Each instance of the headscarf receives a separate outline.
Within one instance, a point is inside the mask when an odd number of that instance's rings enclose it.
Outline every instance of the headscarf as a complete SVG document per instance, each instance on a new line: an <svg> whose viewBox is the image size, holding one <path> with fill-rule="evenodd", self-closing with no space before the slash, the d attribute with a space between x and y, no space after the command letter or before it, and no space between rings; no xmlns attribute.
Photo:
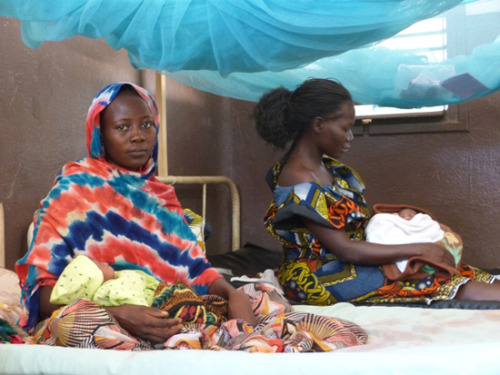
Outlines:
<svg viewBox="0 0 500 375"><path fill-rule="evenodd" d="M127 84L134 88L147 103L155 119L155 127L159 127L157 106L153 98L146 90L130 83L114 83L101 90L92 102L86 119L87 145L90 157L66 164L57 177L51 190L34 215L33 239L29 251L16 265L22 289L23 312L19 325L30 331L38 320L40 286L53 286L67 264L75 257L81 254L108 263L117 271L124 269L138 269L162 281L171 283L180 280L192 286L199 295L207 294L210 284L221 275L211 267L184 218L183 212L173 187L157 181L154 176L157 160L157 141L151 156L140 171L132 171L112 164L106 161L101 141L100 114L118 94L122 86Z"/></svg>

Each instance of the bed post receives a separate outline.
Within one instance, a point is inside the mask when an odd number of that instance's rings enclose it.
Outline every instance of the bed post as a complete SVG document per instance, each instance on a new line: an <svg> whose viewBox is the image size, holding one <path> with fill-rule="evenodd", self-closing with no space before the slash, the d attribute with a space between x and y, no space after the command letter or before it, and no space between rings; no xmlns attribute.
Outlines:
<svg viewBox="0 0 500 375"><path fill-rule="evenodd" d="M156 99L158 106L159 113L160 127L158 137L158 166L157 175L163 177L168 175L168 168L167 145L167 116L166 93L166 77L162 74L158 72L155 72L156 78Z"/></svg>
<svg viewBox="0 0 500 375"><path fill-rule="evenodd" d="M5 267L5 228L4 213L3 204L4 203L0 202L0 267Z"/></svg>

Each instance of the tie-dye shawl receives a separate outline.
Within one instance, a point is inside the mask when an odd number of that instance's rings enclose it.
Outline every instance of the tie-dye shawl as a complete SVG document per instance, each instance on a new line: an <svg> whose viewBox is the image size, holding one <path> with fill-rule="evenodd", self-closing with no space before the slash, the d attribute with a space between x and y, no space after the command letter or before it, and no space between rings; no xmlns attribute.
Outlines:
<svg viewBox="0 0 500 375"><path fill-rule="evenodd" d="M112 265L115 270L128 269L139 269L163 281L173 283L179 279L193 286L199 295L207 294L209 285L221 275L211 267L185 220L173 187L154 180L157 160L157 142L151 157L138 173L112 165L105 160L100 135L100 112L110 104L124 83L115 83L101 90L94 99L89 110L86 123L87 145L90 157L66 164L57 177L51 190L34 215L35 230L29 252L15 264L22 288L22 299L24 310L19 324L31 332L38 319L40 286L54 284L64 268L76 255L84 254ZM140 87L129 83L148 104L154 116L157 130L159 125L156 103L150 94Z"/></svg>

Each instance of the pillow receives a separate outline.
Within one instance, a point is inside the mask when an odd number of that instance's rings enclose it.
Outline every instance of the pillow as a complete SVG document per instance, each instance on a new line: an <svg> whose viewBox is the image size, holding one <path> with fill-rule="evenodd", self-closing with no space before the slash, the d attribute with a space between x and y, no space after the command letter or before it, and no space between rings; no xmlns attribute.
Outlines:
<svg viewBox="0 0 500 375"><path fill-rule="evenodd" d="M10 270L4 268L0 268L0 318L5 320L12 326L16 325L21 313L21 306L20 301L21 291L17 274Z"/></svg>

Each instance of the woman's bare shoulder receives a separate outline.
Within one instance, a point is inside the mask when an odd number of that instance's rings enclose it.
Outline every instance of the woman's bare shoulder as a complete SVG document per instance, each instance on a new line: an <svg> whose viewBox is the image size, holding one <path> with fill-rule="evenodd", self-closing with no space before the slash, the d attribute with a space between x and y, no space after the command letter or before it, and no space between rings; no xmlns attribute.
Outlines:
<svg viewBox="0 0 500 375"><path fill-rule="evenodd" d="M279 186L285 187L290 186L294 186L302 183L314 181L312 177L309 170L303 168L297 167L292 164L285 166L282 171L279 178L278 182Z"/></svg>

